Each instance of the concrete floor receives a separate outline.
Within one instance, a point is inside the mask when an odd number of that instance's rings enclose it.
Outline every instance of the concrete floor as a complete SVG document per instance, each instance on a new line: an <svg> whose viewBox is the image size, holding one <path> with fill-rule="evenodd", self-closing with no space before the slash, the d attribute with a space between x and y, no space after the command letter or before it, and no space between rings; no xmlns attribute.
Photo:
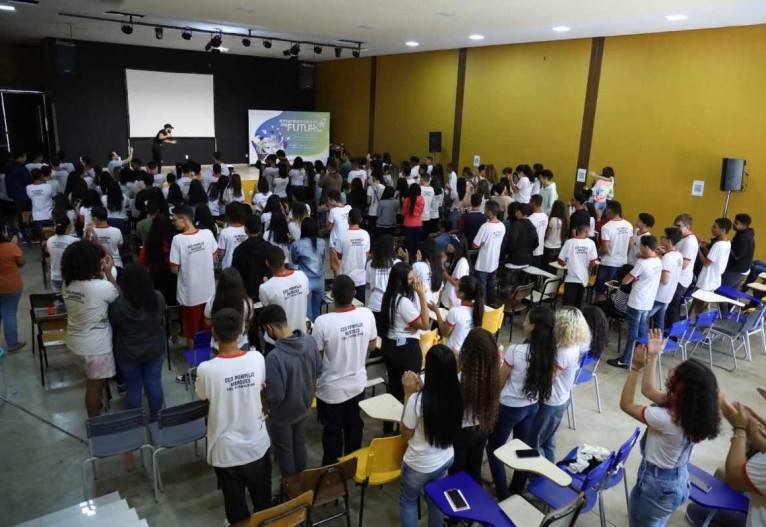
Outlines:
<svg viewBox="0 0 766 527"><path fill-rule="evenodd" d="M0 402L0 526L10 526L82 502L81 465L88 451L83 443L38 420L9 404ZM156 504L148 472L139 466L131 473L126 473L119 458L99 461L99 481L87 480L91 497L118 491L152 526L198 526L221 525L224 516L222 495L217 490L213 471L202 457L195 457L193 447L189 446L161 453L161 464L166 492ZM41 387L37 360L27 348L10 355L5 364L8 398L80 438L85 438L84 380L64 349L51 351L46 388ZM577 431L571 430L563 423L558 435L559 457L577 444L587 443L615 449L629 436L637 424L619 410L618 403L626 372L601 364L599 372L603 413L597 414L594 387L587 385L576 388ZM721 388L729 398L764 408L754 388L764 385L764 358L759 338L753 338L754 362L741 362L736 374L715 368ZM370 489L366 500L365 525L398 525L398 484L383 487ZM720 437L696 446L693 457L694 463L711 472L724 461L729 444L730 428L724 423ZM187 391L172 380L183 368L181 349L172 352L172 372L165 369L163 375L166 403L170 406L191 400ZM627 526L625 497L622 488L614 488L604 494L607 521L614 526ZM43 293L38 248L24 247L28 263L23 272L26 293ZM309 466L318 466L321 459L321 427L311 418L308 432ZM19 306L20 338L31 341L27 297ZM380 423L366 419L364 444L382 432ZM635 451L627 462L628 483L633 483L639 457ZM359 488L352 488L352 522L358 522ZM580 518L577 525L598 526L598 514L594 511ZM687 525L681 509L669 521L672 526ZM617 338L615 333L606 357L614 356ZM279 473L275 463L273 489L277 490ZM508 326L501 331L501 341L507 345ZM122 409L122 399L115 399L113 409ZM715 360L728 365L728 359L719 355ZM674 359L666 358L663 363L670 364ZM485 478L490 478L485 464ZM340 518L333 524L342 525Z"/></svg>

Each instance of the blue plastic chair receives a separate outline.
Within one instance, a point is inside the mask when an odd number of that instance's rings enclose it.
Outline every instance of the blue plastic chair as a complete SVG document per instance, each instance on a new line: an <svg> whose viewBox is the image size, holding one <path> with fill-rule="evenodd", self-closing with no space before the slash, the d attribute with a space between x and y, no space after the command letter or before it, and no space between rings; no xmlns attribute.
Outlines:
<svg viewBox="0 0 766 527"><path fill-rule="evenodd" d="M603 412L600 399L600 392L596 370L600 362L600 357L594 357L589 350L581 356L579 367L575 377L574 387L576 386L589 383L594 380L598 412L599 413ZM567 408L567 415L570 429L575 430L576 426L574 402L574 391L570 391L570 402Z"/></svg>
<svg viewBox="0 0 766 527"><path fill-rule="evenodd" d="M528 492L544 503L548 507L554 509L561 508L575 499L581 491L585 493L586 502L580 514L588 513L598 503L601 522L602 527L606 525L604 508L601 491L610 472L610 468L614 465L615 454L613 451L604 461L586 473L581 484L575 486L574 481L571 487L562 487L543 477L539 477L533 480L527 488Z"/></svg>
<svg viewBox="0 0 766 527"><path fill-rule="evenodd" d="M195 397L194 380L193 370L202 363L208 361L212 358L212 350L211 346L212 340L212 332L208 330L198 332L194 335L193 342L194 346L193 350L184 352L184 357L189 365L187 372L187 378L190 382L186 384L187 388L191 387L191 396L193 401Z"/></svg>
<svg viewBox="0 0 766 527"><path fill-rule="evenodd" d="M638 440L640 436L640 430L637 426L632 434L619 448L616 453L612 467L610 467L608 475L601 490L603 491L614 487L623 481L627 507L629 496L627 478L625 474L624 465ZM567 469L567 465L576 459L577 448L573 448L564 459L556 464L573 478L572 488L581 488L585 479L585 474L579 473L572 473Z"/></svg>
<svg viewBox="0 0 766 527"><path fill-rule="evenodd" d="M658 374L660 385L663 381L662 364L661 358L663 354L670 353L676 354L680 349L682 352L682 357L684 357L683 348L681 342L689 330L691 324L689 319L685 319L674 323L671 327L662 350L658 358ZM644 345L648 345L648 337L640 337L636 342Z"/></svg>
<svg viewBox="0 0 766 527"><path fill-rule="evenodd" d="M691 357L701 343L706 345L708 349L709 359L711 370L713 366L712 351L712 342L709 337L708 333L710 328L719 316L719 312L716 308L699 314L695 323L683 337L682 342L683 347L682 354L684 360ZM689 344L695 344L690 354L688 351Z"/></svg>
<svg viewBox="0 0 766 527"><path fill-rule="evenodd" d="M725 511L735 511L743 514L747 514L749 507L749 500L748 496L740 492L734 490L723 481L706 472L689 462L689 474L695 476L711 487L708 491L701 489L693 482L690 487L690 492L689 499L694 503L708 509L708 515L702 526L706 527L710 524L716 512L720 510Z"/></svg>
<svg viewBox="0 0 766 527"><path fill-rule="evenodd" d="M744 348L745 353L744 358L747 360L752 360L749 338L751 334L761 333L763 340L763 318L766 311L766 307L762 304L752 311L744 317L744 321L740 322L724 318L716 320L710 327L708 333L710 340L714 338L728 339L730 344L733 363L733 369L727 371L735 371L737 367L737 352L740 348ZM735 341L741 339L742 343L739 347L735 348Z"/></svg>

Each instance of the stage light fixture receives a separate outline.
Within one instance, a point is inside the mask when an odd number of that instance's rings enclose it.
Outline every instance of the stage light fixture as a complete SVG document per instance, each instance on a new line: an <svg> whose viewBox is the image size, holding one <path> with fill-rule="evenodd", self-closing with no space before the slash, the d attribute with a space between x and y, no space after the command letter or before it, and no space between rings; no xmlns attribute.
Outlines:
<svg viewBox="0 0 766 527"><path fill-rule="evenodd" d="M220 53L220 49L222 42L222 36L219 32L212 35L212 36L209 42L205 46L205 51L216 53Z"/></svg>
<svg viewBox="0 0 766 527"><path fill-rule="evenodd" d="M335 56L336 58L340 58L342 53L342 48L338 47L335 47L334 50Z"/></svg>
<svg viewBox="0 0 766 527"><path fill-rule="evenodd" d="M191 40L192 36L192 31L191 33L190 28L186 28L181 34L182 38L183 39L187 41Z"/></svg>
<svg viewBox="0 0 766 527"><path fill-rule="evenodd" d="M164 31L162 27L155 27L155 36L157 40L159 40L163 39L164 35Z"/></svg>
<svg viewBox="0 0 766 527"><path fill-rule="evenodd" d="M123 23L121 27L121 31L125 34L130 36L133 32L133 20L131 16L129 19L129 23L127 22Z"/></svg>
<svg viewBox="0 0 766 527"><path fill-rule="evenodd" d="M264 39L262 42L264 48L269 49L272 47L272 41L267 39Z"/></svg>
<svg viewBox="0 0 766 527"><path fill-rule="evenodd" d="M354 58L359 58L360 56L361 51L358 47L357 49L352 50L352 54Z"/></svg>
<svg viewBox="0 0 766 527"><path fill-rule="evenodd" d="M251 43L251 30L248 30L248 36L242 38L242 45L245 47L250 47Z"/></svg>
<svg viewBox="0 0 766 527"><path fill-rule="evenodd" d="M314 45L314 53L317 54L321 54L323 50L322 46L318 45Z"/></svg>
<svg viewBox="0 0 766 527"><path fill-rule="evenodd" d="M291 55L290 51L291 50L287 49L283 51L283 55L286 57L292 56Z"/></svg>
<svg viewBox="0 0 766 527"><path fill-rule="evenodd" d="M300 52L300 45L297 43L293 43L295 44L292 44L289 51L292 56L296 56L297 57Z"/></svg>

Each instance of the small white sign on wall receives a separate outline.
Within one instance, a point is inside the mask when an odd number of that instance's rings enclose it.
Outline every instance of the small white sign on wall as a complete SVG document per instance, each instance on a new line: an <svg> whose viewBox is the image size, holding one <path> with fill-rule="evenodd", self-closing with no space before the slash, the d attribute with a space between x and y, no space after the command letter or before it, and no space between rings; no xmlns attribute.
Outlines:
<svg viewBox="0 0 766 527"><path fill-rule="evenodd" d="M474 155L473 162L474 167L479 167L479 166L481 163L481 159L480 155Z"/></svg>
<svg viewBox="0 0 766 527"><path fill-rule="evenodd" d="M584 183L586 182L587 174L587 169L583 168L578 168L577 172L576 181L576 182L580 183Z"/></svg>
<svg viewBox="0 0 766 527"><path fill-rule="evenodd" d="M692 186L692 190L691 192L692 196L703 196L705 183L703 180L694 180Z"/></svg>

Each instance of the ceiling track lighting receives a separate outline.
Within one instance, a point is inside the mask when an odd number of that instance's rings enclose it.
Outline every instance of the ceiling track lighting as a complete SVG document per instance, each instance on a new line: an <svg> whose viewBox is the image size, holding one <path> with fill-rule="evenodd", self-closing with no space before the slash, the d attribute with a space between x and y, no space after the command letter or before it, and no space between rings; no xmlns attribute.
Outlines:
<svg viewBox="0 0 766 527"><path fill-rule="evenodd" d="M259 35L253 35L252 30L248 29L246 34L242 32L225 32L218 29L213 32L188 26L180 26L143 22L144 15L137 13L133 13L114 11L108 11L103 14L121 18L114 19L106 17L64 12L58 12L59 16L95 21L114 23L120 24L121 31L126 35L133 34L135 26L140 26L154 29L157 40L164 39L164 30L180 31L182 40L191 41L194 32L205 33L212 35L205 47L205 51L214 52L228 51L222 44L223 35L241 39L243 47L252 47L252 39L260 39L265 49L271 49L275 41L287 44L290 47L282 52L285 57L297 58L300 53L302 45L312 50L317 54L321 54L325 48L332 49L336 58L341 58L344 49L350 51L351 55L358 58L361 54L363 42L341 39L331 43L322 43L290 40L283 38ZM3 0L12 3L36 4L39 0Z"/></svg>

